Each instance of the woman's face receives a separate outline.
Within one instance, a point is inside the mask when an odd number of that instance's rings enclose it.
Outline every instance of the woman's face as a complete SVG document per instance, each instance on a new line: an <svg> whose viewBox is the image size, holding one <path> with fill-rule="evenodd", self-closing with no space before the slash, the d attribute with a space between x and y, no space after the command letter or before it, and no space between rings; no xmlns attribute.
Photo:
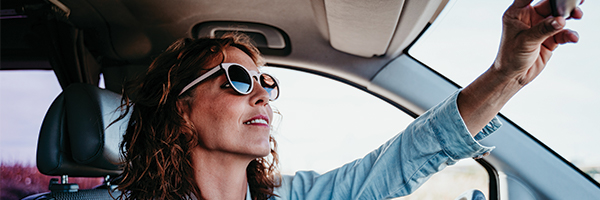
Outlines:
<svg viewBox="0 0 600 200"><path fill-rule="evenodd" d="M184 117L192 124L199 136L200 148L210 152L231 154L251 157L254 158L267 156L270 152L270 145L269 141L270 129L273 113L269 103L268 94L255 79L253 91L247 95L241 95L235 91L230 87L222 87L227 81L226 75L223 73L217 77L208 79L200 83L195 89L195 96L189 110L184 111ZM258 71L258 67L249 56L239 49L234 47L230 47L225 50L226 58L223 63L237 63L242 65L250 71ZM209 65L207 69L217 66L220 62L214 62Z"/></svg>

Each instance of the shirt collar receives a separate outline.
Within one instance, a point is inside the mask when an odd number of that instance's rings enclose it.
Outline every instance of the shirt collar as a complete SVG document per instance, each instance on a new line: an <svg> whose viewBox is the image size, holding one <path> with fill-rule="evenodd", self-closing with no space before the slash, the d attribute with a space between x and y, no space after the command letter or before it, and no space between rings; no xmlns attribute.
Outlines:
<svg viewBox="0 0 600 200"><path fill-rule="evenodd" d="M252 200L252 197L251 196L249 184L247 184L247 187L246 198L244 199L248 200Z"/></svg>

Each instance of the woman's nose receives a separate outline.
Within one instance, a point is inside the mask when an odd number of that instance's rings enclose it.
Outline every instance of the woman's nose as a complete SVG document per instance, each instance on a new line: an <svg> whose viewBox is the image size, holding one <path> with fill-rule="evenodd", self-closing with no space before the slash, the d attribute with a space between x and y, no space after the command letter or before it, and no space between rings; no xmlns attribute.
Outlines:
<svg viewBox="0 0 600 200"><path fill-rule="evenodd" d="M257 106L264 105L268 104L269 100L269 94L261 85L255 78L254 81L254 87L252 93L252 97L251 102L252 104Z"/></svg>

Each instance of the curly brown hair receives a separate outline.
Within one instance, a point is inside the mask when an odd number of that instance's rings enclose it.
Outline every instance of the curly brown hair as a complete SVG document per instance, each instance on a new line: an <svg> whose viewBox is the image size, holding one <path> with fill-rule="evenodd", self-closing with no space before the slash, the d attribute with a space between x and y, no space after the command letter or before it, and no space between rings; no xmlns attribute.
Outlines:
<svg viewBox="0 0 600 200"><path fill-rule="evenodd" d="M257 48L253 46L247 36L240 34L228 34L220 38L214 39L180 39L174 43L153 61L144 77L135 81L123 91L122 107L126 115L131 109L131 115L121 148L124 156L123 171L118 189L122 191L121 199L186 199L193 196L201 198L201 192L196 183L192 161L192 148L199 146L199 139L193 128L186 123L181 112L177 105L177 100L187 104L192 101L195 95L192 89L180 96L179 95L184 86L208 70L203 68L210 62L225 56L224 49L228 47L235 47L246 53L259 66L263 64L263 60ZM254 199L266 199L275 195L272 190L279 185L279 176L277 171L278 157L276 150L276 141L270 136L271 147L270 158L263 157L251 161L246 170L251 194Z"/></svg>

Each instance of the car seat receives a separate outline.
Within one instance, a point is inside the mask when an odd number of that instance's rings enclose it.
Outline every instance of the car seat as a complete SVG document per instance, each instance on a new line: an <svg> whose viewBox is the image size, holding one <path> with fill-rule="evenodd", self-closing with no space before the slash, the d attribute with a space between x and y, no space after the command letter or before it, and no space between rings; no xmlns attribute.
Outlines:
<svg viewBox="0 0 600 200"><path fill-rule="evenodd" d="M24 199L113 199L121 194L110 181L112 177L116 177L122 172L119 165L121 161L120 150L120 143L125 132L129 116L121 120L114 122L121 115L120 106L121 98L119 94L87 84L76 83L68 86L52 103L43 121L40 132L37 150L37 167L42 174L53 176L62 176L60 182L56 179L51 180L49 186L50 192L32 195ZM78 185L74 183L68 183L68 177L105 177L105 183L93 189L79 190Z"/></svg>

